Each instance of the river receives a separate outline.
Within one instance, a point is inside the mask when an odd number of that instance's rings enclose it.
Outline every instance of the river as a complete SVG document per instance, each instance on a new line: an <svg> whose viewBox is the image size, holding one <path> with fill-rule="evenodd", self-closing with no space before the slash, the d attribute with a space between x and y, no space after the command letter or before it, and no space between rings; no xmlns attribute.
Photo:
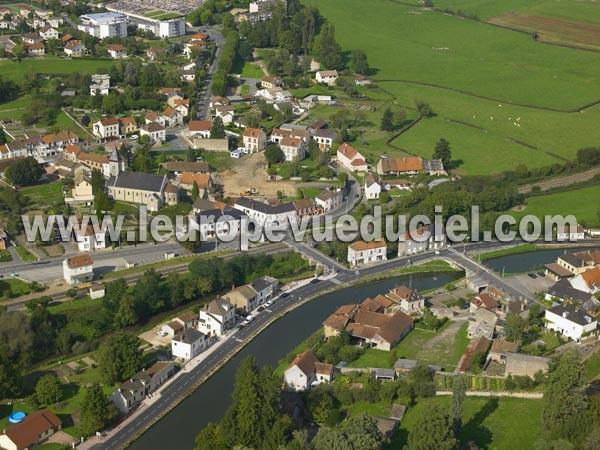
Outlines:
<svg viewBox="0 0 600 450"><path fill-rule="evenodd" d="M319 297L299 307L272 324L187 398L151 428L129 447L134 450L160 450L167 448L190 450L194 448L195 436L210 422L220 420L229 404L236 370L242 360L249 355L253 355L261 366L268 364L274 366L303 340L320 327L325 318L341 305L361 301L366 298L385 293L397 285L410 283L420 291L441 287L459 275L446 273L429 273L398 276L371 283L342 289ZM486 261L487 266L500 272L505 268L507 272L527 272L546 263L554 261L556 257L564 253L564 249L549 249L521 253L496 258Z"/></svg>

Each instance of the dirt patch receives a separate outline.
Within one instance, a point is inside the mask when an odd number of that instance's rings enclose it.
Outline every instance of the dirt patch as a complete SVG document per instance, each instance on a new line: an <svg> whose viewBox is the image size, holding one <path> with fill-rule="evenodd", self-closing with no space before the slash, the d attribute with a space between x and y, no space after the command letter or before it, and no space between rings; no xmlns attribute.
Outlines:
<svg viewBox="0 0 600 450"><path fill-rule="evenodd" d="M296 187L295 183L287 181L268 181L267 164L263 152L245 156L234 161L231 168L224 171L219 174L219 181L224 187L224 196L238 197L249 190L254 189L259 192L256 194L263 197L276 197L279 190L286 196L292 196L296 194Z"/></svg>
<svg viewBox="0 0 600 450"><path fill-rule="evenodd" d="M583 48L600 50L600 26L550 17L510 13L503 15L494 17L488 20L489 23L528 32L538 32L538 40L544 42Z"/></svg>

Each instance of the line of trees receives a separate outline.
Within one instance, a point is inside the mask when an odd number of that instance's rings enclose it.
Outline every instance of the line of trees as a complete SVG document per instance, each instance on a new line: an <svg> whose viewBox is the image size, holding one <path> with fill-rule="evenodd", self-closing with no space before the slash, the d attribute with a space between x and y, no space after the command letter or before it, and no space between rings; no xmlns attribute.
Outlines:
<svg viewBox="0 0 600 450"><path fill-rule="evenodd" d="M218 71L214 74L211 88L212 94L221 96L225 94L226 89L229 84L229 74L233 67L237 54L239 37L236 31L229 31L226 35L226 40L221 52L220 58L218 62Z"/></svg>

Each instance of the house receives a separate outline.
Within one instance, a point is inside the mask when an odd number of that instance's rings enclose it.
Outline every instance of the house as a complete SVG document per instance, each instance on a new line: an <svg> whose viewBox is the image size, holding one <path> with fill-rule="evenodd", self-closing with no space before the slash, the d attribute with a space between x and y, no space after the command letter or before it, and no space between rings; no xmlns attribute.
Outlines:
<svg viewBox="0 0 600 450"><path fill-rule="evenodd" d="M99 299L104 297L106 293L106 289L104 285L100 284L101 285L90 286L89 291L89 295L91 299Z"/></svg>
<svg viewBox="0 0 600 450"><path fill-rule="evenodd" d="M174 127L178 125L183 125L183 121L184 117L179 111L173 108L169 107L163 111L162 115L164 118L164 125L167 127Z"/></svg>
<svg viewBox="0 0 600 450"><path fill-rule="evenodd" d="M161 143L166 142L166 131L164 126L156 122L151 122L140 127L140 136L148 136L152 144Z"/></svg>
<svg viewBox="0 0 600 450"><path fill-rule="evenodd" d="M429 175L447 175L441 160L425 160L419 157L406 157L392 158L382 157L378 163L377 168L377 172L381 175L399 175L414 176L420 173L425 173Z"/></svg>
<svg viewBox="0 0 600 450"><path fill-rule="evenodd" d="M174 375L175 371L175 367L173 363L168 361L160 361L155 363L149 368L136 373L131 379L125 382L115 391L111 394L110 399L115 406L122 414L126 414L145 399L147 395L155 391Z"/></svg>
<svg viewBox="0 0 600 450"><path fill-rule="evenodd" d="M8 450L27 450L45 441L51 436L62 429L62 421L49 409L43 409L34 412L26 416L21 422L6 429L0 436L0 448Z"/></svg>
<svg viewBox="0 0 600 450"><path fill-rule="evenodd" d="M63 50L66 55L72 57L79 57L83 56L86 52L86 48L79 40L72 39L67 42L64 46Z"/></svg>
<svg viewBox="0 0 600 450"><path fill-rule="evenodd" d="M259 306L257 302L257 296L256 292L250 286L246 285L234 289L223 296L232 304L239 309L249 312L253 310Z"/></svg>
<svg viewBox="0 0 600 450"><path fill-rule="evenodd" d="M496 314L483 308L481 308L475 311L474 316L469 318L469 322L467 328L467 335L469 339L476 339L482 337L490 339L494 336L495 329L498 319Z"/></svg>
<svg viewBox="0 0 600 450"><path fill-rule="evenodd" d="M212 121L208 120L191 120L188 125L188 133L191 138L209 139L211 136Z"/></svg>
<svg viewBox="0 0 600 450"><path fill-rule="evenodd" d="M265 202L245 197L241 197L234 202L234 207L247 215L250 220L254 220L260 227L267 227L285 225L296 222L296 210L292 202L272 205Z"/></svg>
<svg viewBox="0 0 600 450"><path fill-rule="evenodd" d="M334 86L339 75L337 70L325 70L323 71L318 71L315 76L316 82L326 84L330 86Z"/></svg>
<svg viewBox="0 0 600 450"><path fill-rule="evenodd" d="M93 261L90 254L86 253L68 258L63 261L63 277L66 282L71 285L76 285L80 283L89 282L93 279Z"/></svg>
<svg viewBox="0 0 600 450"><path fill-rule="evenodd" d="M187 117L189 113L189 99L175 99L173 102L173 107L178 111L185 117Z"/></svg>
<svg viewBox="0 0 600 450"><path fill-rule="evenodd" d="M120 122L118 118L114 117L110 118L104 118L93 124L93 134L101 138L106 138L115 137L117 138L121 136L120 129Z"/></svg>
<svg viewBox="0 0 600 450"><path fill-rule="evenodd" d="M131 117L121 117L123 118L119 118L120 132L121 135L128 135L137 131L138 131L138 128L137 123L135 119Z"/></svg>
<svg viewBox="0 0 600 450"><path fill-rule="evenodd" d="M316 205L321 207L324 212L328 212L340 206L343 200L343 193L341 190L337 190L325 189L315 198Z"/></svg>
<svg viewBox="0 0 600 450"><path fill-rule="evenodd" d="M242 212L227 205L219 205L218 202L211 202L205 199L200 194L193 205L193 211L190 215L190 227L195 226L199 231L202 239L206 240L218 237L224 238L225 237L236 236L244 230L247 217ZM204 208L204 203L212 204ZM207 192L201 190L199 192Z"/></svg>
<svg viewBox="0 0 600 450"><path fill-rule="evenodd" d="M425 307L425 298L419 295L417 289L406 287L408 286L399 286L392 289L389 293L385 295L386 298L391 300L398 305L403 312L410 315L422 313ZM375 300L377 303L377 296Z"/></svg>
<svg viewBox="0 0 600 450"><path fill-rule="evenodd" d="M342 166L351 171L364 172L368 170L368 166L366 162L366 158L355 149L347 143L343 143L337 150L337 160Z"/></svg>
<svg viewBox="0 0 600 450"><path fill-rule="evenodd" d="M594 294L600 292L600 267L596 267L580 274L570 280L572 287L579 290L587 293Z"/></svg>
<svg viewBox="0 0 600 450"><path fill-rule="evenodd" d="M182 172L179 182L180 187L188 191L192 191L195 183L198 188L208 191L213 191L213 181L211 175L207 173L202 173Z"/></svg>
<svg viewBox="0 0 600 450"><path fill-rule="evenodd" d="M303 217L311 217L319 215L323 213L322 208L316 204L314 200L309 198L308 199L304 199L298 200L293 203L296 210L297 218L298 220L302 220Z"/></svg>
<svg viewBox="0 0 600 450"><path fill-rule="evenodd" d="M174 319L176 321L180 323L184 326L184 329L189 328L197 328L198 322L198 317L195 313L191 311L188 311L181 314Z"/></svg>
<svg viewBox="0 0 600 450"><path fill-rule="evenodd" d="M179 200L178 189L168 182L167 177L158 175L135 172L126 172L120 171L116 175L112 175L106 182L109 197L113 199L132 203L145 205L149 211L156 211L165 205L177 205Z"/></svg>
<svg viewBox="0 0 600 450"><path fill-rule="evenodd" d="M113 45L109 45L107 46L107 50L110 55L113 59L118 59L127 58L126 47L120 44L115 44Z"/></svg>
<svg viewBox="0 0 600 450"><path fill-rule="evenodd" d="M220 117L224 125L228 124L233 123L235 115L235 109L231 106L219 105L215 105L215 118Z"/></svg>
<svg viewBox="0 0 600 450"><path fill-rule="evenodd" d="M306 129L302 128L295 128L279 128L273 129L270 137L270 141L276 144L280 144L284 137L295 137L301 139L307 144L310 137L310 133Z"/></svg>
<svg viewBox="0 0 600 450"><path fill-rule="evenodd" d="M322 383L328 383L332 381L333 377L333 366L330 364L321 363L311 351L307 350L297 356L290 364L284 373L284 381L286 388L292 391L304 391L315 385Z"/></svg>
<svg viewBox="0 0 600 450"><path fill-rule="evenodd" d="M558 281L565 279L571 278L575 275L572 272L557 263L550 263L544 265L545 271L545 275L549 278Z"/></svg>
<svg viewBox="0 0 600 450"><path fill-rule="evenodd" d="M194 358L208 347L210 343L210 338L205 334L192 328L186 328L181 335L175 337L171 342L171 350L174 357L189 360Z"/></svg>
<svg viewBox="0 0 600 450"><path fill-rule="evenodd" d="M557 226L556 232L557 240L560 241L568 240L571 241L575 241L580 240L585 238L585 234L583 226L579 224L575 226L567 225L561 226Z"/></svg>
<svg viewBox="0 0 600 450"><path fill-rule="evenodd" d="M223 297L219 297L203 307L199 313L198 330L205 334L218 337L222 336L235 325L235 306L233 305Z"/></svg>
<svg viewBox="0 0 600 450"><path fill-rule="evenodd" d="M413 329L413 319L402 311L398 311L392 314L387 314L371 311L362 304L358 305L344 305L339 308L323 322L325 338L337 335L342 328L348 332L353 342L361 346L372 347L380 350L389 351L404 337Z"/></svg>
<svg viewBox="0 0 600 450"><path fill-rule="evenodd" d="M493 339L488 357L492 361L501 364L506 364L507 355L510 353L517 353L519 349L519 344L515 342L511 342L501 338L499 339Z"/></svg>
<svg viewBox="0 0 600 450"><path fill-rule="evenodd" d="M99 226L100 229L95 230L93 225L89 224L83 229L80 227L76 227L75 232L75 239L78 245L79 252L89 252L95 250L106 248L106 237L107 231L105 227Z"/></svg>
<svg viewBox="0 0 600 450"><path fill-rule="evenodd" d="M401 237L398 243L398 256L412 255L430 250L437 250L443 248L447 243L447 237L441 226L429 225L425 226L422 226L412 232L407 233Z"/></svg>
<svg viewBox="0 0 600 450"><path fill-rule="evenodd" d="M548 329L559 332L564 336L574 340L578 340L591 334L595 334L597 326L597 322L595 318L588 314L585 309L579 305L564 303L546 310L544 320Z"/></svg>
<svg viewBox="0 0 600 450"><path fill-rule="evenodd" d="M578 275L582 273L589 269L589 267L585 260L581 258L574 253L566 253L566 252L557 258L556 264L567 270L571 275L569 276Z"/></svg>
<svg viewBox="0 0 600 450"><path fill-rule="evenodd" d="M320 150L322 151L331 149L335 140L336 135L335 131L321 128L316 131L313 136L313 140L318 144Z"/></svg>
<svg viewBox="0 0 600 450"><path fill-rule="evenodd" d="M477 311L478 309L483 308L493 312L499 311L500 305L491 295L487 293L483 293L478 295L471 300L470 305L469 312L473 313Z"/></svg>
<svg viewBox="0 0 600 450"><path fill-rule="evenodd" d="M274 77L266 76L261 79L261 87L267 89L273 88L276 87L282 87L284 83L280 77L276 76Z"/></svg>
<svg viewBox="0 0 600 450"><path fill-rule="evenodd" d="M161 331L168 336L173 337L177 336L183 332L185 328L185 326L181 321L173 320L166 323L161 326Z"/></svg>
<svg viewBox="0 0 600 450"><path fill-rule="evenodd" d="M265 132L261 129L251 128L246 128L242 136L242 147L249 149L251 153L259 152L265 149L267 140Z"/></svg>
<svg viewBox="0 0 600 450"><path fill-rule="evenodd" d="M195 79L196 75L196 71L194 70L181 70L180 73L180 79L185 82L193 82Z"/></svg>
<svg viewBox="0 0 600 450"><path fill-rule="evenodd" d="M249 284L256 294L255 298L258 305L260 305L264 303L270 299L278 288L279 282L276 278L266 276L256 280Z"/></svg>
<svg viewBox="0 0 600 450"><path fill-rule="evenodd" d="M164 53L164 49L161 47L155 46L149 47L151 48L146 49L146 54L147 58L151 61L155 61L158 57L160 54Z"/></svg>
<svg viewBox="0 0 600 450"><path fill-rule="evenodd" d="M45 47L44 43L40 42L39 43L29 44L26 47L26 49L27 55L32 56L41 56L45 55Z"/></svg>
<svg viewBox="0 0 600 450"><path fill-rule="evenodd" d="M110 74L94 74L91 76L90 93L91 96L100 95L108 95L110 88Z"/></svg>
<svg viewBox="0 0 600 450"><path fill-rule="evenodd" d="M354 76L354 81L356 86L360 86L362 87L367 86L372 84L372 81L363 75L357 74Z"/></svg>
<svg viewBox="0 0 600 450"><path fill-rule="evenodd" d="M209 103L209 107L212 109L216 108L216 106L230 106L231 101L227 98L222 96L215 96L210 99Z"/></svg>
<svg viewBox="0 0 600 450"><path fill-rule="evenodd" d="M22 35L22 40L24 44L31 44L42 43L44 39L37 33L27 33Z"/></svg>
<svg viewBox="0 0 600 450"><path fill-rule="evenodd" d="M354 267L360 265L381 261L387 261L387 246L384 240L375 240L370 242L360 241L356 241L348 246L348 250L347 261Z"/></svg>
<svg viewBox="0 0 600 450"><path fill-rule="evenodd" d="M558 301L562 302L566 301L579 303L585 307L594 303L594 298L592 294L572 287L568 280L563 279L551 286L545 293L545 299L554 302Z"/></svg>
<svg viewBox="0 0 600 450"><path fill-rule="evenodd" d="M364 185L364 192L366 199L371 200L378 199L383 189L381 183L376 179L375 175L369 172L365 178Z"/></svg>
<svg viewBox="0 0 600 450"><path fill-rule="evenodd" d="M87 167L93 170L98 170L107 178L110 174L110 161L105 156L91 153L79 152L77 156L77 161Z"/></svg>
<svg viewBox="0 0 600 450"><path fill-rule="evenodd" d="M306 149L305 144L303 140L299 138L286 136L281 140L280 147L283 152L285 156L285 161L289 162L294 161L299 161L305 158L306 153Z"/></svg>
<svg viewBox="0 0 600 450"><path fill-rule="evenodd" d="M41 37L45 40L54 39L58 39L59 37L59 33L56 29L49 25L46 25L41 28L38 31Z"/></svg>

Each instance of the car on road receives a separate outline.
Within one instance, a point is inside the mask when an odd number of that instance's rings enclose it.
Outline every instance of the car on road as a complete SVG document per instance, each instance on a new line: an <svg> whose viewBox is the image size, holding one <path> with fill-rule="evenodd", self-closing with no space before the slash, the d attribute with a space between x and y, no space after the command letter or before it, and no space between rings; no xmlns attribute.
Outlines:
<svg viewBox="0 0 600 450"><path fill-rule="evenodd" d="M254 318L252 315L248 315L245 319L244 323L246 323L247 324L251 322Z"/></svg>
<svg viewBox="0 0 600 450"><path fill-rule="evenodd" d="M282 299L288 297L290 294L287 292L283 292L280 296L279 298Z"/></svg>
<svg viewBox="0 0 600 450"><path fill-rule="evenodd" d="M535 279L538 277L533 273L529 273L528 276L533 279Z"/></svg>
<svg viewBox="0 0 600 450"><path fill-rule="evenodd" d="M162 336L160 337L165 337L169 334L166 331L160 330L158 332L157 330L157 335Z"/></svg>
<svg viewBox="0 0 600 450"><path fill-rule="evenodd" d="M266 306L271 306L273 304L273 300L269 300L266 302Z"/></svg>
<svg viewBox="0 0 600 450"><path fill-rule="evenodd" d="M319 278L315 278L311 280L310 283L311 284L315 284L321 281Z"/></svg>
<svg viewBox="0 0 600 450"><path fill-rule="evenodd" d="M259 312L260 312L264 311L265 307L263 306L259 306L257 310Z"/></svg>

